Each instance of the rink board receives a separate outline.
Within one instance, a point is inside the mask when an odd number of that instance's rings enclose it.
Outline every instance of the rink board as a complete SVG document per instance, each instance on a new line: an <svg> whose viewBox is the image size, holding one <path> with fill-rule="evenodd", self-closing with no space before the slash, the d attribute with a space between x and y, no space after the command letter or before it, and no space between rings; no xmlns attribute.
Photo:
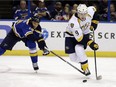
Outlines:
<svg viewBox="0 0 116 87"><path fill-rule="evenodd" d="M97 52L97 56L102 57L116 57L116 44L115 46L116 40L116 23L99 23L97 30L95 32L95 38L97 43L98 43L100 47L98 51ZM57 22L45 21L47 22L43 21L45 22L41 22L41 25L44 32L44 36L46 40L47 46L48 44L49 49L53 50L53 51L62 56L67 56L64 52L64 40L65 42L64 35L65 37L64 32L65 31L67 24L67 22ZM4 54L6 55L29 55L28 50L27 46L26 48L24 44L25 43L20 42L18 43L17 43L13 49L14 50L10 52L8 51ZM11 28L12 22L14 21L0 21L0 44L4 38L10 30ZM86 50L87 55L89 56L93 56L93 51L88 47ZM40 55L42 55L42 52L40 51L37 53Z"/></svg>
<svg viewBox="0 0 116 87"><path fill-rule="evenodd" d="M11 56L10 55L15 56L19 55L17 56L23 56L21 55L25 56L29 56L29 51L27 50L11 50L13 51L8 51L3 55L7 56ZM106 52L100 51L102 52L98 51L96 53L97 57L106 57L104 58L114 57L115 59L116 55L116 52ZM68 56L67 53L66 55L64 51L54 50L52 51L55 52L57 55L62 56ZM94 52L92 51L86 51L87 56L90 57L94 57ZM38 55L41 56L42 56L42 51L38 51ZM50 53L48 56L54 56L54 55Z"/></svg>

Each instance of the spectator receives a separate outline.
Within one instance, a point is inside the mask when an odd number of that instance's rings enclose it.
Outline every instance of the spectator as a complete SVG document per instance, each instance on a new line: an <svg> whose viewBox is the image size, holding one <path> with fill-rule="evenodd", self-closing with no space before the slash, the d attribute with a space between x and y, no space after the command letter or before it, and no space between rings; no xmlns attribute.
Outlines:
<svg viewBox="0 0 116 87"><path fill-rule="evenodd" d="M72 9L75 10L77 10L78 5L76 4L74 4Z"/></svg>
<svg viewBox="0 0 116 87"><path fill-rule="evenodd" d="M31 9L32 15L35 10L37 6L34 2L35 1L31 1Z"/></svg>
<svg viewBox="0 0 116 87"><path fill-rule="evenodd" d="M101 14L103 14L107 12L108 2L107 1L109 0L101 0L99 1L99 5L100 9L99 7L100 13Z"/></svg>
<svg viewBox="0 0 116 87"><path fill-rule="evenodd" d="M111 22L116 21L116 11L115 7L113 3L111 3L110 6L110 10L111 14L110 12L111 16L111 21L110 19Z"/></svg>
<svg viewBox="0 0 116 87"><path fill-rule="evenodd" d="M64 7L64 9L63 20L69 20L70 18L70 9L68 7Z"/></svg>
<svg viewBox="0 0 116 87"><path fill-rule="evenodd" d="M68 7L70 10L70 6L67 2L67 5L66 3L64 7Z"/></svg>
<svg viewBox="0 0 116 87"><path fill-rule="evenodd" d="M14 18L15 20L22 19L20 20L28 19L30 17L28 13L28 9L26 7L26 1L25 0L21 0L20 3L20 8L19 9L15 11ZM30 13L31 15L31 10Z"/></svg>
<svg viewBox="0 0 116 87"><path fill-rule="evenodd" d="M71 11L71 15L75 14L77 12L76 8L77 10L78 5L76 4L74 4Z"/></svg>
<svg viewBox="0 0 116 87"><path fill-rule="evenodd" d="M52 11L51 12L51 17L52 19L50 20L63 20L63 16L62 3L60 2L56 2L54 6L54 10Z"/></svg>
<svg viewBox="0 0 116 87"><path fill-rule="evenodd" d="M99 20L102 21L107 21L108 19L108 10L105 11L105 12L99 15Z"/></svg>
<svg viewBox="0 0 116 87"><path fill-rule="evenodd" d="M35 9L34 16L37 15L42 19L40 20L50 20L50 16L51 17L49 12L46 7L44 2L39 1L38 7Z"/></svg>

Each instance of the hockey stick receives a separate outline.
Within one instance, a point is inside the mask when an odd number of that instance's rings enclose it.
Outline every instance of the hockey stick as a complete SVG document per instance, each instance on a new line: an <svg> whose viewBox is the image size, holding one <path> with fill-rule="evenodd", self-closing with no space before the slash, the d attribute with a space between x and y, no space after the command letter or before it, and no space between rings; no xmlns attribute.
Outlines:
<svg viewBox="0 0 116 87"><path fill-rule="evenodd" d="M49 51L60 59L62 60L75 69L84 75L85 75L85 73L73 65L67 61L65 60L61 57L52 51Z"/></svg>
<svg viewBox="0 0 116 87"><path fill-rule="evenodd" d="M94 50L94 58L95 68L95 72L96 80L101 80L102 78L102 76L100 74L98 77L97 70L97 65L96 54L96 50ZM95 43L95 34L93 29L93 40Z"/></svg>

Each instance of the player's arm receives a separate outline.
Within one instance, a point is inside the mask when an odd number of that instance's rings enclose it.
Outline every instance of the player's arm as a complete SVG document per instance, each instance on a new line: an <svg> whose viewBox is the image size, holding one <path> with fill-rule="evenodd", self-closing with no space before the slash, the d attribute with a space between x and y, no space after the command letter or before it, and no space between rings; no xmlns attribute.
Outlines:
<svg viewBox="0 0 116 87"><path fill-rule="evenodd" d="M88 43L87 43L92 50L98 50L99 49L99 45L92 40L89 40Z"/></svg>
<svg viewBox="0 0 116 87"><path fill-rule="evenodd" d="M25 36L26 38L31 40L34 41L42 41L43 39L43 37L41 33L38 33L34 31L30 30L25 32Z"/></svg>
<svg viewBox="0 0 116 87"><path fill-rule="evenodd" d="M70 31L71 29L72 33L77 41L79 42L82 41L83 37L83 34L81 29L80 28L78 22L76 26L74 23L70 23L69 25L70 27Z"/></svg>
<svg viewBox="0 0 116 87"><path fill-rule="evenodd" d="M99 22L98 20L98 16L96 12L95 13L91 22L90 30L96 30L97 27Z"/></svg>
<svg viewBox="0 0 116 87"><path fill-rule="evenodd" d="M40 25L37 25L39 26L35 29L34 30L33 34L34 32L34 36L37 42L44 41L42 32L41 31L42 29Z"/></svg>
<svg viewBox="0 0 116 87"><path fill-rule="evenodd" d="M26 24L24 25L23 26L24 30L23 28L23 32L25 36L25 38L26 38L30 40L35 41L35 40L32 28Z"/></svg>
<svg viewBox="0 0 116 87"><path fill-rule="evenodd" d="M42 29L40 25L38 25L38 26L34 31L34 36L36 39L38 46L40 49L41 50L43 51L43 55L48 55L50 53L48 49L45 41L43 35L41 31Z"/></svg>

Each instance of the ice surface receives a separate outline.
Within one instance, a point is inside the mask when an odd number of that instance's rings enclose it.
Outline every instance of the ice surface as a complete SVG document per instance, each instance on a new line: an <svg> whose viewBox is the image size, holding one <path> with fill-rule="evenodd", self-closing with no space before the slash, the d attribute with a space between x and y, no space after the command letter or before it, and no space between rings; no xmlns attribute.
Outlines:
<svg viewBox="0 0 116 87"><path fill-rule="evenodd" d="M87 79L89 80L85 83L82 82L82 81L87 78L84 76L76 70L58 58L56 57L39 57L39 63L40 71L39 69L38 73L35 73L32 67L30 57L26 56L0 56L0 87L116 87L116 58L99 58L97 59L98 75L102 75L103 79L98 81L99 80L95 80L94 59L92 58L88 58L89 60L89 64L92 75L91 74L91 79ZM74 65L79 68L80 68L80 65L75 63L71 63ZM63 57L65 60L70 61L69 58Z"/></svg>

